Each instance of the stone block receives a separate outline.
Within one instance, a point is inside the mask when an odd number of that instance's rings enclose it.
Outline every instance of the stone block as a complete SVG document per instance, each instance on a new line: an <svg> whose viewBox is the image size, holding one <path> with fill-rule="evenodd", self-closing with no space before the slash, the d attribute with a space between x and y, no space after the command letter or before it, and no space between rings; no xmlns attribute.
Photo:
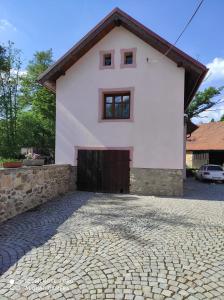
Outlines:
<svg viewBox="0 0 224 300"><path fill-rule="evenodd" d="M12 176L6 174L6 175L1 176L1 188L5 188L7 189L12 187Z"/></svg>

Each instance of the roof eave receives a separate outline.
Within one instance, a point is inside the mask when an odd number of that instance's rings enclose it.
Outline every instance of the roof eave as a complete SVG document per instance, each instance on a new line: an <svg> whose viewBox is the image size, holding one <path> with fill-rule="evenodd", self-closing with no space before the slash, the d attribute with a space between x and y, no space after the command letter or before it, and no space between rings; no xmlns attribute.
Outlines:
<svg viewBox="0 0 224 300"><path fill-rule="evenodd" d="M185 99L184 109L186 112L186 110L190 104L196 93L200 86L207 74L209 70L209 69L205 67L204 71L201 71L203 72L199 74L198 79L195 84L195 85L192 90L189 96Z"/></svg>

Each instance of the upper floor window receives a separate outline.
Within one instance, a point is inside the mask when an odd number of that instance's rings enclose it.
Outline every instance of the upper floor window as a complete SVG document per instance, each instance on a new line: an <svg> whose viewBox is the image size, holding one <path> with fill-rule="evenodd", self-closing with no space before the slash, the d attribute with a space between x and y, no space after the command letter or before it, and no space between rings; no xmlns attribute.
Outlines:
<svg viewBox="0 0 224 300"><path fill-rule="evenodd" d="M105 89L99 88L98 92L99 94L98 118L99 122L134 122L134 87L123 87L121 88L111 88Z"/></svg>
<svg viewBox="0 0 224 300"><path fill-rule="evenodd" d="M121 68L125 68L136 67L136 50L138 49L134 48L130 48L132 49L122 49L120 50L121 54L121 62L120 66Z"/></svg>
<svg viewBox="0 0 224 300"><path fill-rule="evenodd" d="M121 93L111 94L104 94L104 119L129 119L130 117L130 92L119 92Z"/></svg>
<svg viewBox="0 0 224 300"><path fill-rule="evenodd" d="M102 69L113 69L114 67L114 50L109 50L105 51L100 51L100 63L99 68Z"/></svg>
<svg viewBox="0 0 224 300"><path fill-rule="evenodd" d="M133 62L133 53L131 52L127 52L126 54L125 52L124 59L124 64L132 64Z"/></svg>
<svg viewBox="0 0 224 300"><path fill-rule="evenodd" d="M106 66L111 66L112 61L111 58L111 53L107 54L105 54L103 58L103 65Z"/></svg>

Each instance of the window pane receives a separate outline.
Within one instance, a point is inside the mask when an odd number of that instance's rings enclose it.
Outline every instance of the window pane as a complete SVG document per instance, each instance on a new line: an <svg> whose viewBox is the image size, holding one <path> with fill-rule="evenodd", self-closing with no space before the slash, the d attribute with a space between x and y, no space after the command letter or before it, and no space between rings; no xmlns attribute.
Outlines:
<svg viewBox="0 0 224 300"><path fill-rule="evenodd" d="M105 117L108 118L112 118L113 116L113 107L112 103L108 103L110 104L106 104L105 110L106 109L105 113Z"/></svg>
<svg viewBox="0 0 224 300"><path fill-rule="evenodd" d="M105 55L104 56L104 65L106 66L110 66L111 64L111 54L107 54Z"/></svg>
<svg viewBox="0 0 224 300"><path fill-rule="evenodd" d="M129 95L125 95L124 97L123 95L123 117L125 118L129 118L130 116L130 97Z"/></svg>
<svg viewBox="0 0 224 300"><path fill-rule="evenodd" d="M123 95L123 102L127 103L128 101L129 103L130 97L129 95L125 95L124 97Z"/></svg>
<svg viewBox="0 0 224 300"><path fill-rule="evenodd" d="M130 116L130 109L129 104L125 104L127 105L124 105L123 110L123 117L125 118L129 118Z"/></svg>
<svg viewBox="0 0 224 300"><path fill-rule="evenodd" d="M105 95L104 102L105 100L104 109L105 107L104 117L110 119L128 119L130 116L130 94L123 95L121 94L107 94L109 95Z"/></svg>
<svg viewBox="0 0 224 300"><path fill-rule="evenodd" d="M125 56L125 64L132 64L133 62L133 54L131 53L126 53Z"/></svg>
<svg viewBox="0 0 224 300"><path fill-rule="evenodd" d="M129 118L130 114L130 112L129 105L125 105L127 106L124 106L123 111L123 117L125 118Z"/></svg>
<svg viewBox="0 0 224 300"><path fill-rule="evenodd" d="M106 99L106 103L112 103L113 101L113 97L111 96L107 96L105 97Z"/></svg>
<svg viewBox="0 0 224 300"><path fill-rule="evenodd" d="M115 103L115 118L122 118L122 103Z"/></svg>
<svg viewBox="0 0 224 300"><path fill-rule="evenodd" d="M115 103L121 103L122 101L122 97L120 96L115 96Z"/></svg>

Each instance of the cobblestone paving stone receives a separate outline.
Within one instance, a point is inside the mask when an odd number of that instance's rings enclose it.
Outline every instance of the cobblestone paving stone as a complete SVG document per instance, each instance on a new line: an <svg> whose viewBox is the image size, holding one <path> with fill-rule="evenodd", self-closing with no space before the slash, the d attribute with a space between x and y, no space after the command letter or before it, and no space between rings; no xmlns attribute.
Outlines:
<svg viewBox="0 0 224 300"><path fill-rule="evenodd" d="M132 299L136 300L151 299L224 299L224 201L216 201L169 198L161 198L150 196L120 195L98 194L77 192L66 195L61 199L50 201L31 211L22 214L0 225L0 299L32 300L43 299ZM221 192L224 198L224 188Z"/></svg>

